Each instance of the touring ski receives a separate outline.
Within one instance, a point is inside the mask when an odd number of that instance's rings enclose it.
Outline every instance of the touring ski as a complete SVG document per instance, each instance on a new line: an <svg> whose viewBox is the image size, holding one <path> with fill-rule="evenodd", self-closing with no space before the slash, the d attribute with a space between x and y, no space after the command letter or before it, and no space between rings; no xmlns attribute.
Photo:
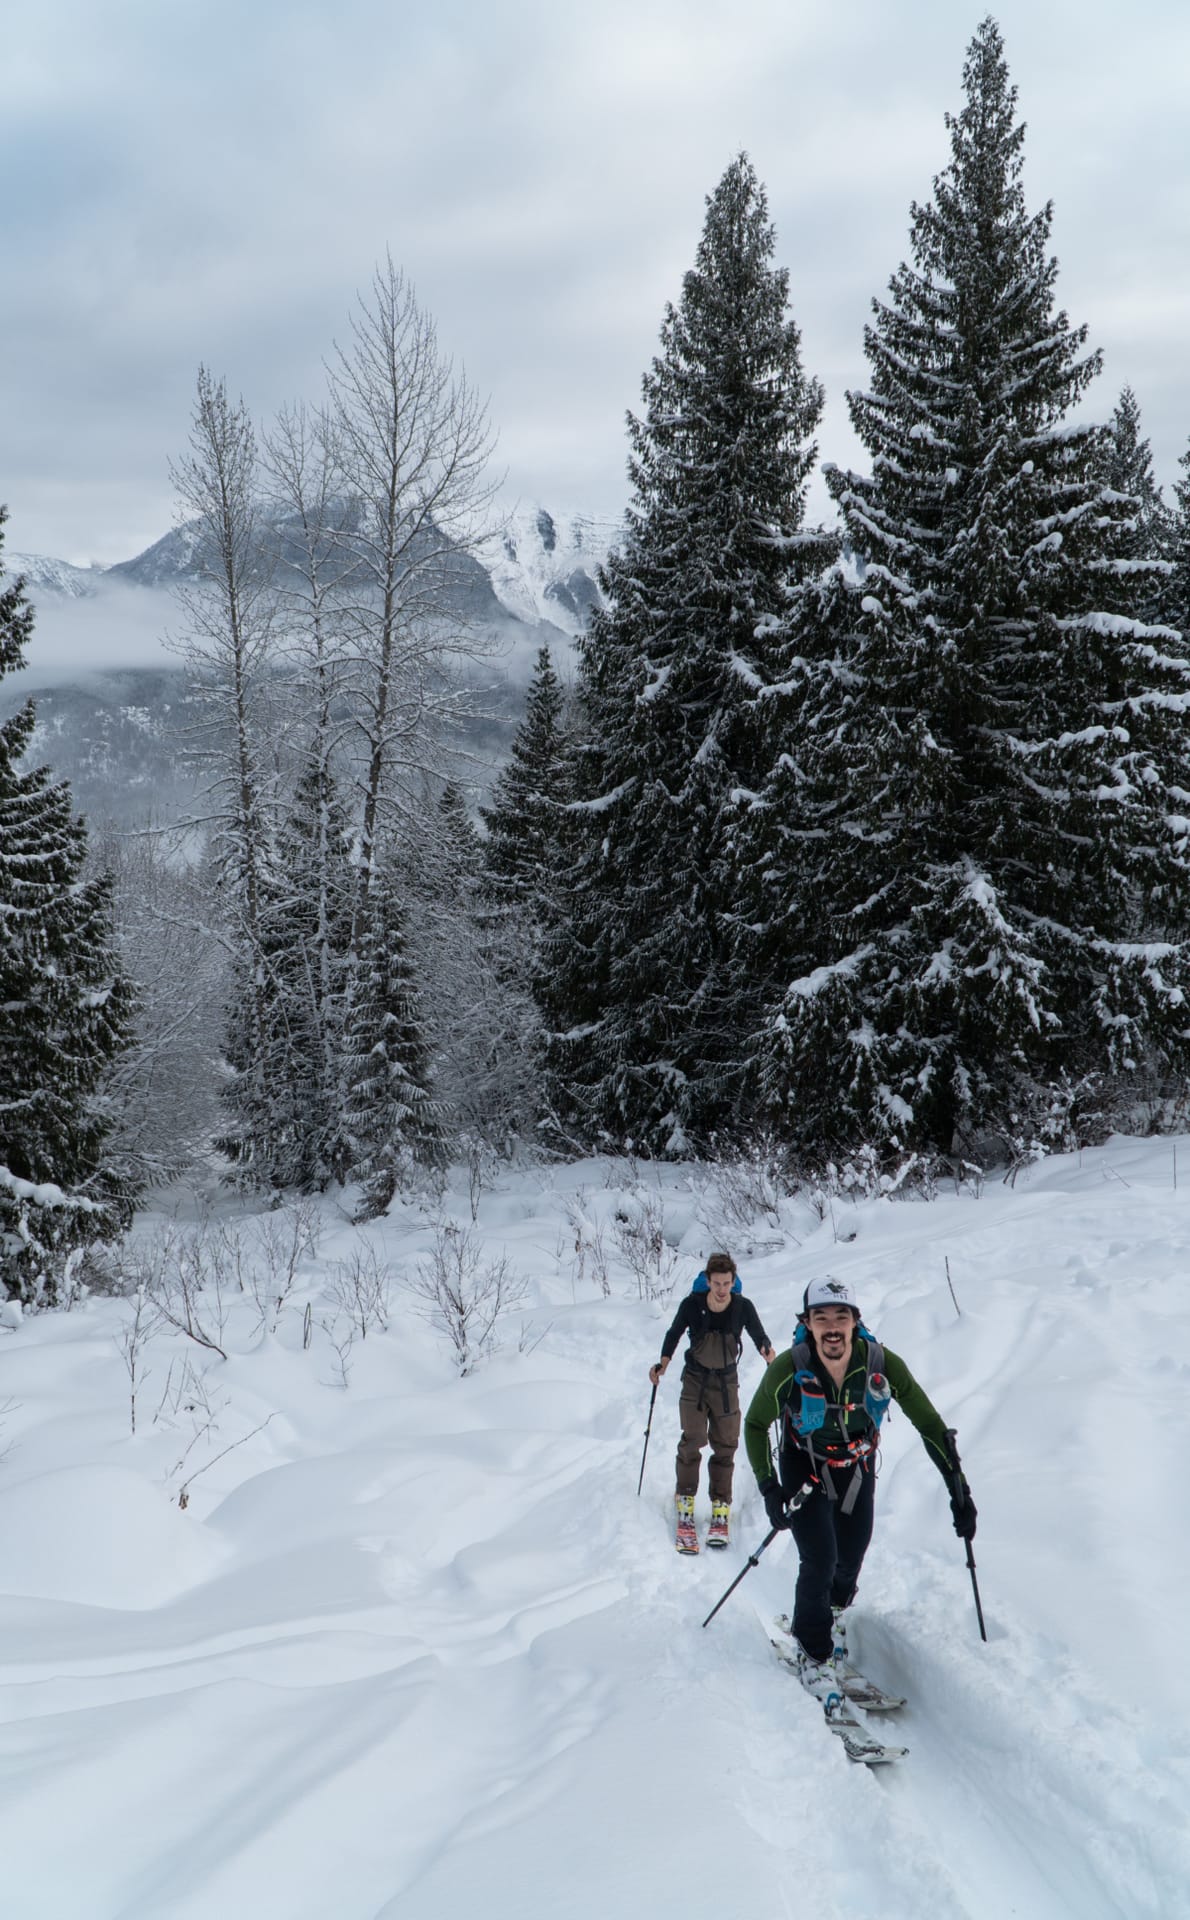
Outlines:
<svg viewBox="0 0 1190 1920"><path fill-rule="evenodd" d="M771 1643L781 1662L822 1705L825 1721L830 1731L841 1739L847 1757L851 1762L871 1766L892 1764L906 1757L909 1748L884 1742L873 1733L861 1717L862 1703L832 1688L824 1697L816 1686L807 1686L806 1678L798 1662L795 1648L787 1636L782 1641L770 1635Z"/></svg>
<svg viewBox="0 0 1190 1920"><path fill-rule="evenodd" d="M889 1694L859 1671L850 1660L845 1643L845 1634L836 1622L835 1656L842 1674L842 1690L846 1700L868 1712L894 1712L906 1706L906 1697ZM796 1671L796 1643L792 1641L789 1615L781 1614L775 1617L774 1625L783 1639L774 1638L772 1643L782 1661Z"/></svg>
<svg viewBox="0 0 1190 1920"><path fill-rule="evenodd" d="M730 1509L727 1503L713 1500L712 1505L711 1519L706 1538L707 1548L718 1550L726 1549L730 1540Z"/></svg>
<svg viewBox="0 0 1190 1920"><path fill-rule="evenodd" d="M694 1495L677 1495L676 1500L676 1525L675 1542L678 1553L696 1555L700 1549L694 1521Z"/></svg>
<svg viewBox="0 0 1190 1920"><path fill-rule="evenodd" d="M841 1714L827 1715L827 1723L831 1731L840 1736L847 1758L854 1763L871 1766L893 1764L903 1759L909 1751L907 1747L890 1745L882 1742L860 1723L849 1716L845 1705Z"/></svg>

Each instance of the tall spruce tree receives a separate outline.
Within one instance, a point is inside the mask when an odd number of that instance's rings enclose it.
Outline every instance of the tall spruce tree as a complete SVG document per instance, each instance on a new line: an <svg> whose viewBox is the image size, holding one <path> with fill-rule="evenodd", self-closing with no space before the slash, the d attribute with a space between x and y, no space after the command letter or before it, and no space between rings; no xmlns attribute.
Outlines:
<svg viewBox="0 0 1190 1920"><path fill-rule="evenodd" d="M479 810L485 826L483 892L488 952L502 980L512 991L538 998L542 990L541 972L546 928L556 926L565 870L563 847L568 845L563 811L573 797L572 741L566 714L566 696L553 667L548 646L538 652L523 719L512 744L509 759L494 784L490 806Z"/></svg>
<svg viewBox="0 0 1190 1920"><path fill-rule="evenodd" d="M643 380L644 415L628 418L632 496L623 543L600 574L605 601L580 644L579 727L583 737L564 842L567 885L540 976L551 1101L572 1138L631 1144L648 1154L678 1151L728 1127L751 982L732 960L740 900L727 823L734 790L758 785L762 769L754 691L770 679L773 647L788 591L814 544L801 528L822 390L801 368L799 331L787 312L788 276L772 263L774 240L763 189L746 155L733 160L708 203L703 233L678 305L665 310L660 353Z"/></svg>
<svg viewBox="0 0 1190 1920"><path fill-rule="evenodd" d="M1182 635L1183 651L1190 649L1190 446L1179 459L1182 478L1174 482L1175 507L1170 514L1166 550L1169 569L1162 587L1160 611L1162 622Z"/></svg>
<svg viewBox="0 0 1190 1920"><path fill-rule="evenodd" d="M1127 564L1125 599L1127 610L1154 622L1162 620L1173 530L1172 517L1155 479L1150 442L1140 434L1140 408L1131 386L1125 386L1112 416L1105 445L1104 482L1109 491L1122 495L1128 523L1121 527L1116 544L1118 560Z"/></svg>
<svg viewBox="0 0 1190 1920"><path fill-rule="evenodd" d="M133 1196L104 1161L108 1122L101 1099L104 1072L130 1042L131 992L112 951L110 878L84 878L87 838L83 821L72 812L69 787L53 781L48 769L23 767L36 719L31 701L0 726L0 1283L17 1297L53 1304L69 1251L113 1236L128 1220ZM0 590L0 676L22 666L34 615L19 577ZM0 507L0 550L6 511Z"/></svg>
<svg viewBox="0 0 1190 1920"><path fill-rule="evenodd" d="M266 1135L272 1145L271 1181L277 1186L319 1191L342 1170L345 1151L341 1128L343 1024L348 983L354 884L349 833L322 735L316 735L297 782L291 806L280 827L262 901L262 959L270 1041L267 1083L272 1090L273 1114Z"/></svg>
<svg viewBox="0 0 1190 1920"><path fill-rule="evenodd" d="M487 832L483 847L486 878L485 889L493 904L520 919L530 937L552 872L558 810L572 798L572 775L563 689L554 670L548 645L538 651L523 718L513 741L508 760L494 783L490 805L479 810Z"/></svg>
<svg viewBox="0 0 1190 1920"><path fill-rule="evenodd" d="M871 474L827 473L859 567L839 567L798 595L787 628L781 719L785 743L753 820L750 866L787 905L791 970L759 1044L768 1109L809 1156L820 1158L842 1143L975 1152L999 1139L1011 1153L1076 1136L1093 1108L1183 1057L1186 908L1185 759L1186 665L1130 615L1138 581L1124 550L1131 504L1103 485L1105 431L1066 418L1100 367L1053 301L1057 262L1049 255L1050 207L1029 215L1021 181L1023 137L996 24L986 19L968 48L962 112L948 119L952 154L928 204L912 208L912 265L901 265L865 336L871 388L848 397L853 422L872 459Z"/></svg>
<svg viewBox="0 0 1190 1920"><path fill-rule="evenodd" d="M383 868L375 875L344 1039L345 1099L342 1119L347 1176L361 1187L360 1219L382 1215L398 1191L416 1180L419 1170L443 1165L445 1149L438 1112L431 1093L429 1050L422 1022L419 995L407 951L403 911L391 870Z"/></svg>

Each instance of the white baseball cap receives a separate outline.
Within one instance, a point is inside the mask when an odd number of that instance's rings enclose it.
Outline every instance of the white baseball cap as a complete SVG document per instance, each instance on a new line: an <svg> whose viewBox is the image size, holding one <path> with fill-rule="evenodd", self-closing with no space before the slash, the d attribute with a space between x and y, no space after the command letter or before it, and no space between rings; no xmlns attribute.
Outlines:
<svg viewBox="0 0 1190 1920"><path fill-rule="evenodd" d="M815 1307L844 1306L856 1312L860 1312L853 1286L828 1274L811 1280L804 1291L803 1312L807 1313Z"/></svg>

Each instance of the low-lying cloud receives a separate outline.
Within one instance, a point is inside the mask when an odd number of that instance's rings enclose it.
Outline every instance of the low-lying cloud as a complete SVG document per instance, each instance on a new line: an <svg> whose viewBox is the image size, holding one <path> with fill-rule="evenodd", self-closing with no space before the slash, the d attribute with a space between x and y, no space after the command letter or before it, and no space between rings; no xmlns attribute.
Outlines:
<svg viewBox="0 0 1190 1920"><path fill-rule="evenodd" d="M179 666L178 654L167 646L167 637L180 633L183 623L180 606L168 591L99 578L93 593L76 597L30 592L37 614L23 669L4 678L4 691L33 691L39 687L77 683L92 674L140 668L165 669Z"/></svg>

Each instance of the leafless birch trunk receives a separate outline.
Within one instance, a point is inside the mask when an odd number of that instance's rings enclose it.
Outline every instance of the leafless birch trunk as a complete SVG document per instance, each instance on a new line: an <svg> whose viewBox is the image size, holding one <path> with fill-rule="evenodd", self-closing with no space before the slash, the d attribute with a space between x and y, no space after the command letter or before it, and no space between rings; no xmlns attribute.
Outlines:
<svg viewBox="0 0 1190 1920"><path fill-rule="evenodd" d="M347 647L346 615L355 564L347 540L355 512L344 492L335 421L328 412L313 414L302 405L281 412L272 430L263 436L265 470L271 483L278 563L277 606L279 652L293 669L293 698L307 793L318 795L307 884L313 894L306 907L313 926L307 953L312 1030L316 1034L319 1102L326 1115L323 1151L330 1164L342 1172L344 1149L337 1117L342 1107L341 1041L345 995L344 954L352 908L346 825L335 813L331 798L346 767L345 746L353 727L341 711Z"/></svg>
<svg viewBox="0 0 1190 1920"><path fill-rule="evenodd" d="M266 801L259 757L259 709L267 694L275 612L271 562L259 518L256 438L244 404L230 402L225 383L200 366L188 453L171 468L184 533L193 538L194 579L178 590L189 623L178 649L195 674L195 689L207 712L198 730L198 753L213 772L208 794L213 851L226 892L245 974L250 1104L260 1126L268 1110L267 1065L268 1036L263 931Z"/></svg>
<svg viewBox="0 0 1190 1920"><path fill-rule="evenodd" d="M360 839L354 944L362 934L377 857L381 812L394 798L398 771L433 765L433 720L442 702L445 670L452 656L475 655L483 646L459 609L457 589L463 564L478 535L494 489L485 477L492 441L484 404L439 348L434 321L418 304L412 288L388 256L356 309L347 346L337 348L327 372L344 486L354 504L355 522L342 541L351 559L349 681L360 742Z"/></svg>

